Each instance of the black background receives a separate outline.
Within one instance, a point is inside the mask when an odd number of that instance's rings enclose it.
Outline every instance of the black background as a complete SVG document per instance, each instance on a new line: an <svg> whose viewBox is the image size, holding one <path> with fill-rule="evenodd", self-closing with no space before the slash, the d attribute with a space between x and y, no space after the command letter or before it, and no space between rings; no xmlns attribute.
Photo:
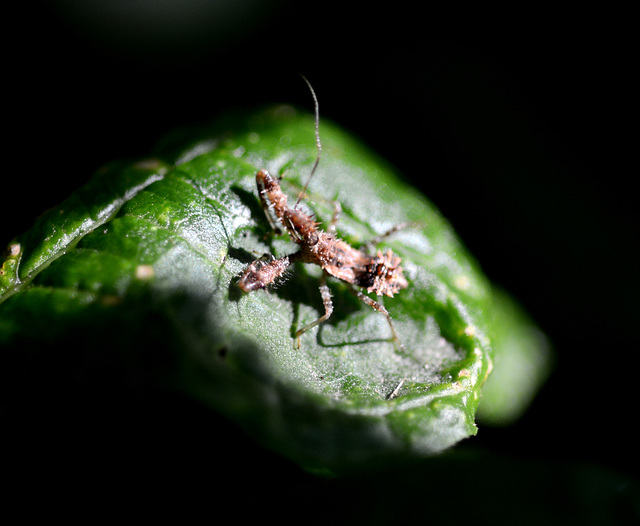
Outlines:
<svg viewBox="0 0 640 526"><path fill-rule="evenodd" d="M179 125L204 122L231 107L255 107L272 102L288 102L312 109L310 95L297 73L305 73L318 93L322 115L351 130L391 163L441 209L492 280L513 293L551 338L558 357L555 371L524 419L508 429L481 428L473 444L516 458L591 463L633 475L637 456L632 430L637 414L638 248L639 236L634 185L638 166L626 163L637 146L631 141L631 35L626 13L581 6L579 10L534 4L528 7L364 5L358 8L347 3L248 2L236 11L206 10L193 20L174 17L169 24L143 17L133 23L118 9L96 13L71 1L60 1L22 11L6 18L17 31L5 47L4 89L5 160L0 189L0 243L29 228L34 216L63 199L106 161L144 155L163 134Z"/></svg>

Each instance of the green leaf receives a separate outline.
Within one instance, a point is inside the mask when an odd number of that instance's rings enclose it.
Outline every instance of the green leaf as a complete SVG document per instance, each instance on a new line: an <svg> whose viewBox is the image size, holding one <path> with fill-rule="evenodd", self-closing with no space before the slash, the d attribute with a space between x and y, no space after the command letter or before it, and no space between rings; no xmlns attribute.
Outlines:
<svg viewBox="0 0 640 526"><path fill-rule="evenodd" d="M535 396L550 374L554 360L551 345L546 336L536 325L520 305L501 289L494 287L491 316L492 332L492 343L495 350L494 367L490 376L482 391L482 398L478 411L478 420L483 424L495 426L507 426L519 419L530 405Z"/></svg>
<svg viewBox="0 0 640 526"><path fill-rule="evenodd" d="M318 288L320 268L296 264L286 284L274 290L241 294L235 280L249 262L266 253L281 257L297 249L287 237L271 234L256 194L255 173L260 169L283 175L282 188L292 201L300 192L316 156L313 118L282 105L250 116L233 114L204 129L177 132L160 143L154 159L108 165L64 203L41 216L31 230L11 243L0 273L0 340L6 372L27 354L42 362L52 359L48 349L56 349L55 360L70 366L91 356L104 355L138 380L142 378L186 392L239 424L260 442L312 469L342 472L381 462L420 457L440 452L476 432L474 419L482 387L492 366L492 297L490 285L433 204L397 177L391 168L338 128L322 120L323 157L303 205L325 222L331 218L334 200L343 206L337 233L355 247L405 221L411 225L384 240L381 246L400 255L409 287L392 298L383 299L406 350L400 353L393 345L385 318L350 294L347 285L334 279L329 283L335 308L330 320L303 335L300 349L294 348L294 332L324 312ZM32 378L13 379L8 372L2 382L18 390L39 392Z"/></svg>

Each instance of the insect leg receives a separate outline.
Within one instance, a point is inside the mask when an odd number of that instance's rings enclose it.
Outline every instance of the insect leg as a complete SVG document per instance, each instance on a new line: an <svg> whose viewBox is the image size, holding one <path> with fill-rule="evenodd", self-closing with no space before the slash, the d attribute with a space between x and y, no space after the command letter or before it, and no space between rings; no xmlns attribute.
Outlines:
<svg viewBox="0 0 640 526"><path fill-rule="evenodd" d="M331 221L327 228L327 231L332 234L335 234L336 230L336 225L342 212L342 209L340 203L336 201L333 201L334 210Z"/></svg>
<svg viewBox="0 0 640 526"><path fill-rule="evenodd" d="M410 224L405 222L400 224L396 225L387 231L375 237L364 244L363 248L365 252L369 252L372 247L380 243L383 239L408 226Z"/></svg>
<svg viewBox="0 0 640 526"><path fill-rule="evenodd" d="M329 288L326 284L326 277L327 275L324 271L320 279L320 290L325 310L325 314L310 324L300 329L296 333L296 348L300 348L300 338L304 333L327 320L331 315L333 311L333 305L331 300L331 296Z"/></svg>
<svg viewBox="0 0 640 526"><path fill-rule="evenodd" d="M397 334L392 322L391 317L386 309L383 305L364 294L359 290L353 286L349 289L362 301L385 316L389 324L392 334L394 344L399 351L404 352L405 350Z"/></svg>

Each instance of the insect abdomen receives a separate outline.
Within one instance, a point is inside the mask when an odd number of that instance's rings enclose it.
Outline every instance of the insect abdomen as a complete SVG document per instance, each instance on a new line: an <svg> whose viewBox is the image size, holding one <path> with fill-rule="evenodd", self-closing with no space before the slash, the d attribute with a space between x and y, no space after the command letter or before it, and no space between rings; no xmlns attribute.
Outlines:
<svg viewBox="0 0 640 526"><path fill-rule="evenodd" d="M365 271L362 275L358 276L360 281L358 285L367 289L368 292L374 292L379 295L386 295L391 297L400 290L405 288L409 285L404 277L402 267L400 266L401 258L395 255L390 250L385 254L378 252L377 256L373 257L367 266Z"/></svg>

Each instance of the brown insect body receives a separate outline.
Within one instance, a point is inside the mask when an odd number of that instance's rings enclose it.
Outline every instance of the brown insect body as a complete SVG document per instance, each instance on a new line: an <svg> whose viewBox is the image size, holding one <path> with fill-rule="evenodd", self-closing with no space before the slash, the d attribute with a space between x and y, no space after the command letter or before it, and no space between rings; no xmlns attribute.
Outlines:
<svg viewBox="0 0 640 526"><path fill-rule="evenodd" d="M253 263L246 269L240 280L240 287L246 291L264 288L284 273L284 265L297 261L318 265L330 275L344 281L366 289L379 295L386 295L391 297L400 290L408 286L403 274L400 257L394 255L390 249L385 255L378 251L377 256L372 256L352 247L347 243L334 235L318 229L318 225L309 215L298 209L288 207L286 195L282 191L277 181L266 170L260 170L256 176L257 185L260 190L260 197L266 211L271 209L289 233L294 242L298 243L301 247L298 253L260 265ZM264 281L262 287L258 286L260 280ZM254 284L253 288L249 288L249 283Z"/></svg>
<svg viewBox="0 0 640 526"><path fill-rule="evenodd" d="M248 292L267 287L283 275L289 266L296 261L319 265L326 274L379 295L386 295L391 297L400 290L408 286L401 265L401 259L390 250L385 254L379 251L375 257L354 248L331 233L321 230L311 216L296 208L290 208L277 180L264 169L256 174L256 180L262 205L271 224L277 229L272 213L288 232L292 240L300 246L300 251L282 258L260 259L250 264L241 275L238 284L243 291ZM297 338L309 329L327 319L332 311L330 296L323 279L321 289L325 306L325 315L310 325L298 331ZM385 314L392 329L394 340L398 341L389 314L383 306L356 290L357 296L375 309ZM332 221L331 230L337 218L337 212Z"/></svg>
<svg viewBox="0 0 640 526"><path fill-rule="evenodd" d="M311 246L302 244L300 260L306 263L318 264L330 275L334 277L380 295L386 295L391 297L401 289L408 287L400 265L401 259L393 254L390 250L384 255L379 250L376 256L372 256L352 247L344 241L331 234L317 230L318 242Z"/></svg>

